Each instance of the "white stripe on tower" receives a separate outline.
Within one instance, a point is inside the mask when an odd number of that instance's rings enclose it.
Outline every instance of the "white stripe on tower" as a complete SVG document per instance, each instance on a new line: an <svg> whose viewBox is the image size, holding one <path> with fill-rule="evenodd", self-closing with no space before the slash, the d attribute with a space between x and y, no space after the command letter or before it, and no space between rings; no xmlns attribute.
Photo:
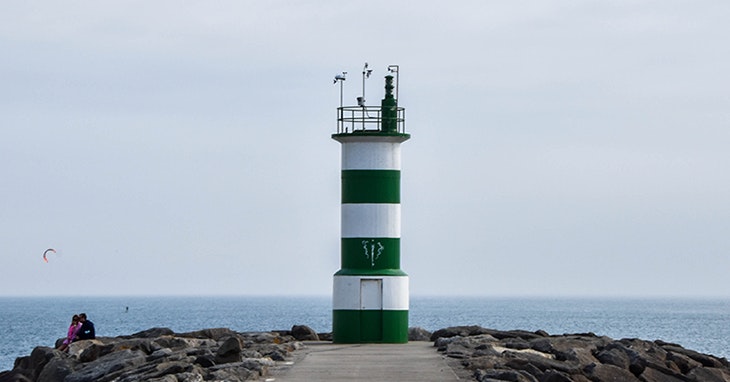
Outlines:
<svg viewBox="0 0 730 382"><path fill-rule="evenodd" d="M374 139L366 137L356 137L357 141L352 141L346 138L338 138L342 144L342 170L401 170L401 149L400 144L403 138L395 139L391 139L380 137Z"/></svg>
<svg viewBox="0 0 730 382"><path fill-rule="evenodd" d="M341 238L371 238L375 237L396 238L400 238L401 230L401 211L400 204L365 204L350 203L341 205Z"/></svg>

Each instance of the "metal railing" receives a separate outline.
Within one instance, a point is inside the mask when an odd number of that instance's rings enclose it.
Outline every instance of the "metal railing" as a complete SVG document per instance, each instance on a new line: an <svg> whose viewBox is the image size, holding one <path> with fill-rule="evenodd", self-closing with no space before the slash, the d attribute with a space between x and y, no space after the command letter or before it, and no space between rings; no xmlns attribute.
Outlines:
<svg viewBox="0 0 730 382"><path fill-rule="evenodd" d="M373 106L346 106L337 108L338 117L337 134L357 132L358 131L383 131L382 120L382 108ZM394 133L405 134L405 109L401 107L396 107L396 131L391 131Z"/></svg>

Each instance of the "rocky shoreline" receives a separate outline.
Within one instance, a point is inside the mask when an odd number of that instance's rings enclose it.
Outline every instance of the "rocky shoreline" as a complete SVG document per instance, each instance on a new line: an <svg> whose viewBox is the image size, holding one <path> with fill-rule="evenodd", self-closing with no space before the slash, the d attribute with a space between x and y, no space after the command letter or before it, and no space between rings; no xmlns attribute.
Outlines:
<svg viewBox="0 0 730 382"><path fill-rule="evenodd" d="M685 382L689 381L704 382L730 382L730 369L727 359L700 353L672 343L634 339L617 340L589 333L550 335L543 331L532 332L522 331L498 331L475 326L463 326L439 330L433 333L430 338L438 349L452 360L452 369L463 368L475 381L486 382L508 381L523 382L596 382L610 381L633 382Z"/></svg>
<svg viewBox="0 0 730 382"><path fill-rule="evenodd" d="M127 336L105 337L73 343L67 354L50 347L36 347L29 356L17 358L13 370L0 372L0 382L123 382L140 381L163 382L240 381L263 380L290 367L305 346L302 341L328 341L329 334L315 332L307 326L295 326L290 330L282 331L242 333L223 328L209 329L178 334L167 328L154 328ZM593 382L614 381L671 382L675 381L730 382L730 368L727 359L696 352L671 343L633 339L616 340L590 333L551 335L542 331L501 331L474 326L458 326L439 330L433 333L417 328L409 329L409 340L414 341L432 341L436 351L441 352L454 370L462 379L483 382L513 381L518 382Z"/></svg>

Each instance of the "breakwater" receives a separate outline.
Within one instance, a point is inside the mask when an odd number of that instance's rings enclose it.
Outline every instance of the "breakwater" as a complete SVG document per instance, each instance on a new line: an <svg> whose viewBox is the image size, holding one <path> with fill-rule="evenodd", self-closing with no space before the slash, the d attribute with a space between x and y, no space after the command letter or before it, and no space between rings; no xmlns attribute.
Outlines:
<svg viewBox="0 0 730 382"><path fill-rule="evenodd" d="M318 333L306 326L294 326L291 330L264 332L236 332L226 328L206 329L178 334L167 328L154 328L129 335L74 342L67 353L48 347L36 347L29 355L17 358L12 370L0 372L0 382L92 382L112 382L150 381L157 382L234 381L263 380L276 369L285 368L297 359L296 354L305 347L306 341L327 341L329 333ZM458 375L477 381L575 382L628 381L658 382L675 381L730 381L730 368L725 358L700 353L672 343L635 339L614 339L589 333L552 335L543 331L497 330L474 326L456 326L431 332L420 328L410 328L409 339L413 341L433 341L435 352L441 352Z"/></svg>

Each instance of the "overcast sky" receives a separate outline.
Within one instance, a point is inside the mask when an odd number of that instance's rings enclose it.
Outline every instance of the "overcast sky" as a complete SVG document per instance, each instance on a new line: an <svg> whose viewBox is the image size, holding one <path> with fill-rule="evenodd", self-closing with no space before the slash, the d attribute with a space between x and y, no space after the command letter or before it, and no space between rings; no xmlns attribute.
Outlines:
<svg viewBox="0 0 730 382"><path fill-rule="evenodd" d="M399 105L406 108L406 128L413 136L402 149L402 267L410 276L412 295L548 296L730 296L730 4L726 1L377 1L5 1L0 9L0 295L331 295L332 274L339 269L340 145L330 137L335 131L340 88L332 83L335 73L348 71L343 94L348 105L362 92L361 68L366 60L374 71L365 89L369 105L379 105L388 64L400 65ZM44 263L41 256L46 247L58 250Z"/></svg>

